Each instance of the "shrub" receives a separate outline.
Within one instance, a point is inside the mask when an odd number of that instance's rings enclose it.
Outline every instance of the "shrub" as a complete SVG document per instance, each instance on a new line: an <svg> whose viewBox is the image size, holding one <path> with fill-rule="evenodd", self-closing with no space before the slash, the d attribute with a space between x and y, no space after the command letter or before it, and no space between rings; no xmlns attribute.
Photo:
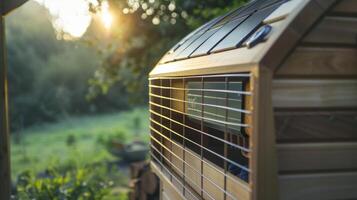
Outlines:
<svg viewBox="0 0 357 200"><path fill-rule="evenodd" d="M67 136L66 143L67 146L75 146L76 142L76 138L75 135L71 134Z"/></svg>
<svg viewBox="0 0 357 200"><path fill-rule="evenodd" d="M107 178L108 175L104 166L97 167L85 168L69 171L63 174L60 173L55 170L49 170L40 177L36 177L30 172L25 172L18 176L15 195L14 193L12 199L30 200L34 199L39 200L49 200L47 199L56 200L102 200L106 197L110 197L110 192L111 188L115 183Z"/></svg>

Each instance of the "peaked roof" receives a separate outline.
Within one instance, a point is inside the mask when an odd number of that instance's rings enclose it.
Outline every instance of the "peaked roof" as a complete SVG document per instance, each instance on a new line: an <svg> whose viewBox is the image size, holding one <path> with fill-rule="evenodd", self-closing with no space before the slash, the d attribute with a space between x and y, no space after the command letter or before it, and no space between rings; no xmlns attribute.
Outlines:
<svg viewBox="0 0 357 200"><path fill-rule="evenodd" d="M263 64L268 67L273 68L281 62L284 57L295 45L299 40L319 18L336 0L254 0L241 7L222 16L216 18L205 24L188 35L172 48L159 62L150 75L173 73L179 71L188 71L217 66L217 62L222 66L258 64ZM256 33L258 29L266 24L273 28L265 41L252 48L247 48L245 42ZM204 62L205 66L198 66L203 64Z"/></svg>

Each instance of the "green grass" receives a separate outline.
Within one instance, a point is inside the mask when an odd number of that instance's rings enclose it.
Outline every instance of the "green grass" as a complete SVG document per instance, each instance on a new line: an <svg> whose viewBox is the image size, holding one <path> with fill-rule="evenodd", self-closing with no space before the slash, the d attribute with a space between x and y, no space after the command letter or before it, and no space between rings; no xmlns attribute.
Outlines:
<svg viewBox="0 0 357 200"><path fill-rule="evenodd" d="M20 132L21 142L16 145L12 136L11 157L12 177L14 178L23 171L30 170L35 173L41 172L48 168L70 165L81 167L88 164L105 161L112 161L118 159L111 155L99 141L120 133L124 133L129 140L138 139L147 141L149 137L148 118L148 112L146 107L120 113L94 116L80 117L71 117L54 124L47 124L39 126L31 127ZM70 146L66 143L71 136L75 141L74 145ZM135 127L135 121L140 121L140 127ZM135 120L136 118L141 120Z"/></svg>

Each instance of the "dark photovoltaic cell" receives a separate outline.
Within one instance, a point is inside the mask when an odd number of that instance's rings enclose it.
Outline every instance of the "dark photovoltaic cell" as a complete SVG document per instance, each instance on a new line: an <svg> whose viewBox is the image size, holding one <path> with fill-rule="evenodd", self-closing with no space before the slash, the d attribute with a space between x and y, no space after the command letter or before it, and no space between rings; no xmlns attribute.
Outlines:
<svg viewBox="0 0 357 200"><path fill-rule="evenodd" d="M233 11L227 16L213 26L212 27L211 29L218 28L219 28L226 24L227 23L231 22L234 18L236 18L238 14L243 12L247 7L248 6L243 6Z"/></svg>
<svg viewBox="0 0 357 200"><path fill-rule="evenodd" d="M191 57L204 55L209 53L210 50L215 47L216 43L217 44L233 30L247 18L248 17L243 17L236 19L226 24L213 35L207 40L197 49L192 53Z"/></svg>
<svg viewBox="0 0 357 200"><path fill-rule="evenodd" d="M173 53L177 50L185 43L191 38L195 35L199 34L204 32L210 28L224 17L221 16L214 19L203 25L197 29L193 31L183 39L170 50L169 53Z"/></svg>
<svg viewBox="0 0 357 200"><path fill-rule="evenodd" d="M210 30L205 33L200 37L197 39L182 52L176 57L176 59L180 59L187 58L203 43L214 34L216 33L218 29L212 29L214 30Z"/></svg>
<svg viewBox="0 0 357 200"><path fill-rule="evenodd" d="M172 60L177 59L177 56L182 52L197 39L203 35L201 34L198 34L194 35L187 40L174 52L172 56Z"/></svg>
<svg viewBox="0 0 357 200"><path fill-rule="evenodd" d="M250 35L252 33L256 30L265 18L275 10L278 6L279 5L274 5L259 11L257 12L256 12L241 24L216 46L211 52L217 52L235 48L239 47Z"/></svg>
<svg viewBox="0 0 357 200"><path fill-rule="evenodd" d="M178 55L193 43L196 39L200 38L203 34L215 24L219 21L226 16L226 15L215 18L216 19L212 20L201 27L199 28L191 34L189 34L193 36L187 37L187 39L178 47L176 47L175 51L171 52L170 60L166 60L169 61L176 60Z"/></svg>

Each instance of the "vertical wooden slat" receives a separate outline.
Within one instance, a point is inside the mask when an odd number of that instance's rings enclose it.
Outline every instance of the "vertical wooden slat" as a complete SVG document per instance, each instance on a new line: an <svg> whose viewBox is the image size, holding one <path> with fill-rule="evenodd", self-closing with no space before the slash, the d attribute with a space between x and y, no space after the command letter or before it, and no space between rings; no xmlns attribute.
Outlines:
<svg viewBox="0 0 357 200"><path fill-rule="evenodd" d="M253 71L253 86L252 90L254 95L253 98L253 133L251 142L252 154L251 164L252 174L250 178L251 182L250 183L253 189L253 200L263 199L268 200L274 200L278 199L277 183L278 179L277 172L277 161L275 137L274 123L272 101L272 71L262 66Z"/></svg>
<svg viewBox="0 0 357 200"><path fill-rule="evenodd" d="M0 199L5 200L10 199L11 185L10 170L9 136L8 108L7 83L7 72L6 59L5 42L4 17L0 16L0 75L0 113L1 117L0 128Z"/></svg>

